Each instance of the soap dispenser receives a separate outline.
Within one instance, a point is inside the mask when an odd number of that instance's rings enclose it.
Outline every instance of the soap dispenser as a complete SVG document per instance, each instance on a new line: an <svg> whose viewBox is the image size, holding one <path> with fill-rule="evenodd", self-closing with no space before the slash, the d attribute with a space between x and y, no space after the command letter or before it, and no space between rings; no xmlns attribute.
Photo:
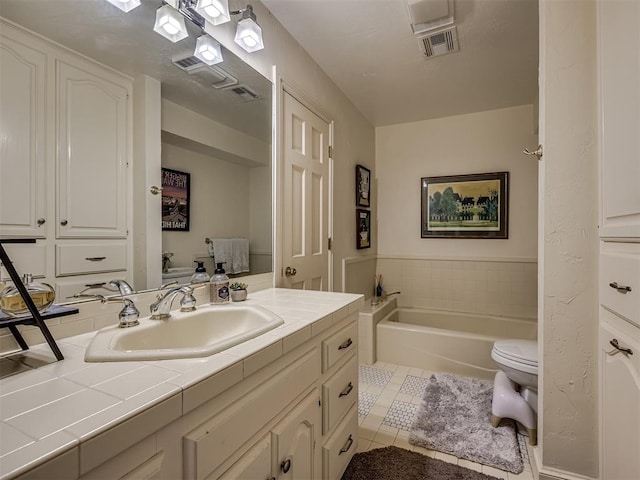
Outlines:
<svg viewBox="0 0 640 480"><path fill-rule="evenodd" d="M194 273L191 278L190 283L194 284L205 283L210 281L210 276L206 273L206 269L204 266L204 261L194 261L194 263L198 263Z"/></svg>
<svg viewBox="0 0 640 480"><path fill-rule="evenodd" d="M216 263L217 267L209 282L210 288L210 304L223 304L229 302L229 279L222 266L224 262L220 263Z"/></svg>

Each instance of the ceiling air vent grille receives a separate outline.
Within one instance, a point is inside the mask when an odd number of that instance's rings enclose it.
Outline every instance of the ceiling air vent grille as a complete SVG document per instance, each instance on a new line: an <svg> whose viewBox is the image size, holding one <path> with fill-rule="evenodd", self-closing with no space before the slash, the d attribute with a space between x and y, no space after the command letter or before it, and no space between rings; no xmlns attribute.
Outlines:
<svg viewBox="0 0 640 480"><path fill-rule="evenodd" d="M232 88L231 90L245 101L247 102L257 100L263 98L257 94L247 87L242 85L237 87Z"/></svg>
<svg viewBox="0 0 640 480"><path fill-rule="evenodd" d="M455 26L418 38L418 42L423 55L428 58L442 55L458 51L459 47L457 36L457 31Z"/></svg>
<svg viewBox="0 0 640 480"><path fill-rule="evenodd" d="M189 56L181 58L173 58L172 61L174 64L183 70L188 71L199 66L204 65L204 63L195 56Z"/></svg>

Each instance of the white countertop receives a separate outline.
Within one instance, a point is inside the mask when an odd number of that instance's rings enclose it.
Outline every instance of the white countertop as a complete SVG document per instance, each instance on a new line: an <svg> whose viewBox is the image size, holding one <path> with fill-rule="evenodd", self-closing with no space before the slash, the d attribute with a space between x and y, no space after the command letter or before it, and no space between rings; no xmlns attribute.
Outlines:
<svg viewBox="0 0 640 480"><path fill-rule="evenodd" d="M250 294L247 305L259 305L279 315L285 324L256 338L209 357L158 361L86 363L84 353L95 332L62 339L57 342L65 358L57 363L47 344L38 345L26 351L0 358L0 368L3 377L0 382L0 479L12 478L92 439L120 423L170 398L178 398L176 417L167 416L165 425L198 406L204 398L197 384L241 362L243 368L236 368L238 382L264 365L263 361L272 361L364 306L362 296L354 294L277 289L268 289ZM225 382L238 383L227 374Z"/></svg>

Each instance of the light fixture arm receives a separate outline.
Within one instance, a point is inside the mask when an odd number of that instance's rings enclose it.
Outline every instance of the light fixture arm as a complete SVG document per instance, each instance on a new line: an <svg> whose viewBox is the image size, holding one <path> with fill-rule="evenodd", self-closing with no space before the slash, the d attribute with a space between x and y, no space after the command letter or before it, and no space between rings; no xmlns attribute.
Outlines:
<svg viewBox="0 0 640 480"><path fill-rule="evenodd" d="M254 21L255 22L257 21L257 17L253 11L253 9L252 5L248 4L245 8L228 12L232 15L237 15L242 14L242 19L250 19Z"/></svg>

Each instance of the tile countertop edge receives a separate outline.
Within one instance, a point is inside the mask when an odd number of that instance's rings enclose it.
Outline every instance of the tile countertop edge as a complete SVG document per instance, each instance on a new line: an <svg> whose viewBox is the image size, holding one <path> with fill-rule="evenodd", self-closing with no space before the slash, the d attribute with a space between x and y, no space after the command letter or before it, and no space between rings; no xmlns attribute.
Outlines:
<svg viewBox="0 0 640 480"><path fill-rule="evenodd" d="M363 295L334 292L317 292L272 288L253 293L251 297L257 305L261 305L286 319L281 339L273 338L274 342L281 341L293 333L306 328L326 319L327 312L318 308L318 302L331 310L330 317L334 324L360 309L364 304ZM130 413L105 421L104 425L92 434L79 436L73 435L66 429L48 434L21 448L4 454L0 444L0 480L12 479L44 464L57 456L76 449L80 450L80 445L115 427L120 426L165 400L166 395L161 395L154 401L148 402L145 407L133 404ZM194 367L181 372L181 376L192 377L181 385L176 381L180 376L159 384L167 384L180 389L175 393L184 397L188 390L201 382L214 377L234 363L227 359L221 362L211 361L216 355L201 363L194 363ZM297 314L291 312L292 306L315 312L315 319L304 318L300 320L292 317ZM237 360L243 359L269 348L271 342L264 344L264 340L255 342L260 347L253 351L250 347L244 357L236 357ZM171 369L172 360L162 361L162 368ZM158 430L171 423L172 419L165 424L158 426ZM221 352L221 357L235 357ZM120 405L126 405L127 400L123 400ZM92 336L95 332L83 335ZM75 342L71 336L70 343ZM105 362L106 366L112 362Z"/></svg>

